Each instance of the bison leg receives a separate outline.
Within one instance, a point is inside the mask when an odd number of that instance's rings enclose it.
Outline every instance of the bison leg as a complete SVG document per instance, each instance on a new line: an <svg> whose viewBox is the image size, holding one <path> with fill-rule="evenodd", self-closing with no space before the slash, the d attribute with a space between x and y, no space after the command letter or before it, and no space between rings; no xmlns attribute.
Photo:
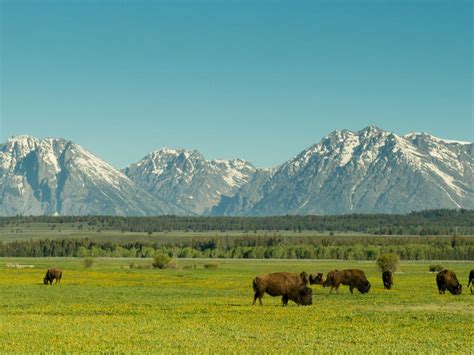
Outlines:
<svg viewBox="0 0 474 355"><path fill-rule="evenodd" d="M289 299L288 295L283 295L282 298L282 302L284 306L287 306L288 305L288 301Z"/></svg>
<svg viewBox="0 0 474 355"><path fill-rule="evenodd" d="M350 285L350 289L349 287L351 294L353 294L354 285Z"/></svg>
<svg viewBox="0 0 474 355"><path fill-rule="evenodd" d="M254 299L252 305L255 305L256 303L257 298L258 298L260 306L261 305L262 305L261 297L258 292L259 291L255 292L254 297Z"/></svg>

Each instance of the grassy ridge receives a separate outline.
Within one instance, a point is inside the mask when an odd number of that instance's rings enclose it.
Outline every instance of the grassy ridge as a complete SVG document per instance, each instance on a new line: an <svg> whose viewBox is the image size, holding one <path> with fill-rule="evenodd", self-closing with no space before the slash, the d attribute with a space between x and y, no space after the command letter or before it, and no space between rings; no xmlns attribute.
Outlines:
<svg viewBox="0 0 474 355"><path fill-rule="evenodd" d="M474 297L464 288L462 296L438 295L435 282L435 274L428 273L428 262L402 262L392 291L383 290L381 277L373 262L246 260L220 260L218 269L204 269L205 260L178 260L178 270L127 269L130 262L144 265L152 263L147 259L97 259L92 269L84 269L79 259L55 258L0 259L0 351L148 351L249 352L314 351L337 352L349 351L366 352L470 352L474 349L473 335ZM315 285L312 307L299 307L291 303L289 307L282 307L279 298L263 297L264 306L251 306L253 293L251 287L252 278L264 272L287 271L327 272L333 268L359 267L365 270L372 285L371 293L351 295L346 287L341 287L341 294L328 295L328 290ZM41 285L46 267L58 266L64 270L62 287ZM474 263L444 262L444 266L454 270L465 287L469 270L474 267ZM35 265L35 268L19 270L5 267L10 262Z"/></svg>

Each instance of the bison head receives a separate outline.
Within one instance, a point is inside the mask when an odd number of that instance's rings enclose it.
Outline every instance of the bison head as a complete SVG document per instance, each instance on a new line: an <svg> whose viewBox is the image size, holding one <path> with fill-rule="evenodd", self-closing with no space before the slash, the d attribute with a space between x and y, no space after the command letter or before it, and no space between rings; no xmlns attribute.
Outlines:
<svg viewBox="0 0 474 355"><path fill-rule="evenodd" d="M462 292L462 285L458 283L458 285L453 287L452 292L453 295L460 295Z"/></svg>
<svg viewBox="0 0 474 355"><path fill-rule="evenodd" d="M311 305L312 303L312 289L308 287L306 287L300 291L298 297L297 303L301 305Z"/></svg>
<svg viewBox="0 0 474 355"><path fill-rule="evenodd" d="M312 284L324 285L323 279L323 275L322 273L318 273L316 274L310 274L309 279L309 283Z"/></svg>
<svg viewBox="0 0 474 355"><path fill-rule="evenodd" d="M363 282L358 288L359 292L363 294L366 293L368 293L371 287L371 285L369 281L365 281L367 282Z"/></svg>
<svg viewBox="0 0 474 355"><path fill-rule="evenodd" d="M323 283L323 286L326 287L331 286L334 280L334 279L338 272L338 270L334 270L327 273L326 279Z"/></svg>
<svg viewBox="0 0 474 355"><path fill-rule="evenodd" d="M43 281L46 286L48 284L48 280L47 277L44 277Z"/></svg>

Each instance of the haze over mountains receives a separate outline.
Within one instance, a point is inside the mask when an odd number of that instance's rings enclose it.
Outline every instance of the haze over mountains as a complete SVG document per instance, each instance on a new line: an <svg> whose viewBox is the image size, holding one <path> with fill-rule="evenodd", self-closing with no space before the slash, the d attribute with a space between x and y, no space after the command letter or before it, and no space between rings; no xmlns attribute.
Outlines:
<svg viewBox="0 0 474 355"><path fill-rule="evenodd" d="M0 215L93 215L154 215L169 214L192 215L258 215L376 213L406 213L416 210L443 208L461 208L474 209L474 144L470 142L457 142L440 139L425 133L412 133L401 136L371 126L357 132L345 130L332 132L319 142L274 169L260 169L241 159L208 161L197 151L164 148L150 153L141 160L120 171L76 144L63 139L39 139L28 136L12 137L0 146Z"/></svg>

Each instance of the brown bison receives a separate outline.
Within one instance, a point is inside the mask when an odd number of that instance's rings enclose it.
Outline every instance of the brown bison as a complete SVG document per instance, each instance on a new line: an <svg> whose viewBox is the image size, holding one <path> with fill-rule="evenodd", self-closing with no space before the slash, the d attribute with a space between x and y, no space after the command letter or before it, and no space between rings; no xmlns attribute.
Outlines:
<svg viewBox="0 0 474 355"><path fill-rule="evenodd" d="M458 281L456 276L454 272L450 270L444 270L440 271L437 275L436 279L438 288L440 294L444 294L447 289L451 294L456 295L460 295L462 292L462 285Z"/></svg>
<svg viewBox="0 0 474 355"><path fill-rule="evenodd" d="M335 288L338 293L338 289L341 284L348 285L351 293L353 293L353 289L357 288L360 293L368 293L370 289L371 285L367 279L364 272L358 269L348 269L340 271L334 270L328 273L325 281L324 282L324 287L331 287L330 294Z"/></svg>
<svg viewBox="0 0 474 355"><path fill-rule="evenodd" d="M288 300L291 300L299 305L312 305L312 288L307 287L308 279L306 272L299 273L279 272L257 276L253 281L253 289L255 293L254 296L253 305L255 305L257 297L261 306L262 304L262 298L266 292L271 296L282 296L282 302L285 307L288 303Z"/></svg>
<svg viewBox="0 0 474 355"><path fill-rule="evenodd" d="M52 268L54 269L48 269L45 276L43 280L44 284L48 284L49 283L52 285L53 280L56 279L55 285L56 284L60 283L62 276L62 271L58 269Z"/></svg>
<svg viewBox="0 0 474 355"><path fill-rule="evenodd" d="M393 275L391 271L384 271L382 274L382 278L384 286L385 289L390 290L393 285Z"/></svg>
<svg viewBox="0 0 474 355"><path fill-rule="evenodd" d="M469 279L467 287L469 288L470 287L471 294L474 293L473 291L474 285L474 270L471 270L469 275Z"/></svg>
<svg viewBox="0 0 474 355"><path fill-rule="evenodd" d="M323 273L318 273L316 274L310 274L309 279L309 283L312 284L323 285L324 283L323 277Z"/></svg>

